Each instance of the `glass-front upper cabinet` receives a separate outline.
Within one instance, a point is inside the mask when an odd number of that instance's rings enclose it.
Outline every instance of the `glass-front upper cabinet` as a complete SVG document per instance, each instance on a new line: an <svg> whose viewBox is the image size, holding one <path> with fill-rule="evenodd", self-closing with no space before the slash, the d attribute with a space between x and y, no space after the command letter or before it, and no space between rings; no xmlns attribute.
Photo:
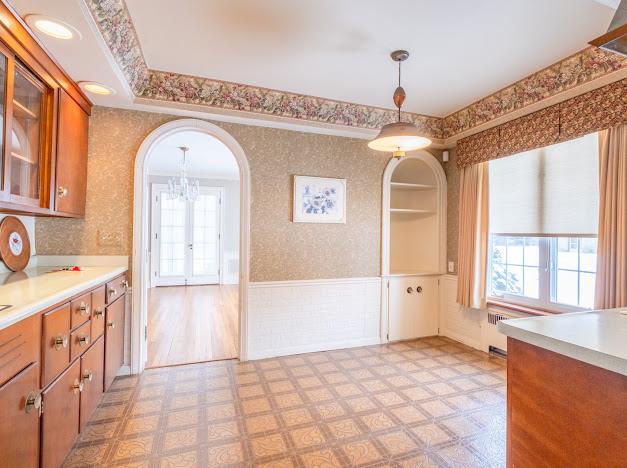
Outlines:
<svg viewBox="0 0 627 468"><path fill-rule="evenodd" d="M11 105L12 111L10 138L6 143L9 148L8 160L9 164L9 187L11 198L22 203L34 204L39 205L41 196L42 180L41 174L45 160L43 152L46 137L44 122L45 118L47 87L22 65L16 61L13 68L13 93Z"/></svg>

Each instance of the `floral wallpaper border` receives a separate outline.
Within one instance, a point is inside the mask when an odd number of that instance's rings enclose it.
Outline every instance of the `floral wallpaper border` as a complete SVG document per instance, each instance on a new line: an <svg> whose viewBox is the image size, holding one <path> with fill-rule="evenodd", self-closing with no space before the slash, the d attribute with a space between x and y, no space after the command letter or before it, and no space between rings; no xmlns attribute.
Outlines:
<svg viewBox="0 0 627 468"><path fill-rule="evenodd" d="M369 106L286 92L236 83L149 69L144 58L139 40L124 0L84 0L100 32L134 93L138 97L157 100L201 105L228 110L242 111L308 121L333 124L357 128L376 129L395 120L395 111ZM443 118L411 113L403 113L404 120L412 122L429 137L437 139L448 139L510 113L549 98L627 67L627 58L593 47L589 47Z"/></svg>

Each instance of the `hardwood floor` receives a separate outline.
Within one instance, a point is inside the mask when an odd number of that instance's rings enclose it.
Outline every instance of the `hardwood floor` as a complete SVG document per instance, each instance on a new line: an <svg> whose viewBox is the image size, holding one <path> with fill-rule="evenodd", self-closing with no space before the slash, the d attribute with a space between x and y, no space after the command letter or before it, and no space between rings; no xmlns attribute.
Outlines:
<svg viewBox="0 0 627 468"><path fill-rule="evenodd" d="M147 367L155 367L233 358L237 358L238 322L238 285L211 285L209 286L183 286L151 288L148 292L148 356Z"/></svg>

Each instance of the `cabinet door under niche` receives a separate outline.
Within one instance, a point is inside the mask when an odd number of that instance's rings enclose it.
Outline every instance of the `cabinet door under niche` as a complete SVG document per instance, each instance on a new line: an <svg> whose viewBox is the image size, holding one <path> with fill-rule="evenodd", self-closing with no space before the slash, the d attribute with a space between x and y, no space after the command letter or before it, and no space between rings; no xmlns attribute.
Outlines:
<svg viewBox="0 0 627 468"><path fill-rule="evenodd" d="M421 337L438 335L438 282L436 277L423 276L419 277L411 276L409 277L392 277L389 281L389 295L388 299L389 309L389 341L406 340Z"/></svg>

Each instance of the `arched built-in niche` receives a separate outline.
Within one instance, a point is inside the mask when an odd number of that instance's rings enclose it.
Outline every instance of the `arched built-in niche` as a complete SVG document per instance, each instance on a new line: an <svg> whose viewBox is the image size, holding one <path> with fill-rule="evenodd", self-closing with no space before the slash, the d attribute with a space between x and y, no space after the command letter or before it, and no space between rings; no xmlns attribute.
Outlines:
<svg viewBox="0 0 627 468"><path fill-rule="evenodd" d="M419 151L400 159L391 159L384 173L383 183L382 264L383 285L382 290L382 341L394 341L438 334L438 277L445 272L446 256L446 209L447 185L444 171L435 157L426 151Z"/></svg>
<svg viewBox="0 0 627 468"><path fill-rule="evenodd" d="M444 273L446 261L446 195L447 185L445 173L436 158L426 151L420 151L400 159L394 158L390 160L384 173L383 186L382 275L429 273L434 274Z"/></svg>

